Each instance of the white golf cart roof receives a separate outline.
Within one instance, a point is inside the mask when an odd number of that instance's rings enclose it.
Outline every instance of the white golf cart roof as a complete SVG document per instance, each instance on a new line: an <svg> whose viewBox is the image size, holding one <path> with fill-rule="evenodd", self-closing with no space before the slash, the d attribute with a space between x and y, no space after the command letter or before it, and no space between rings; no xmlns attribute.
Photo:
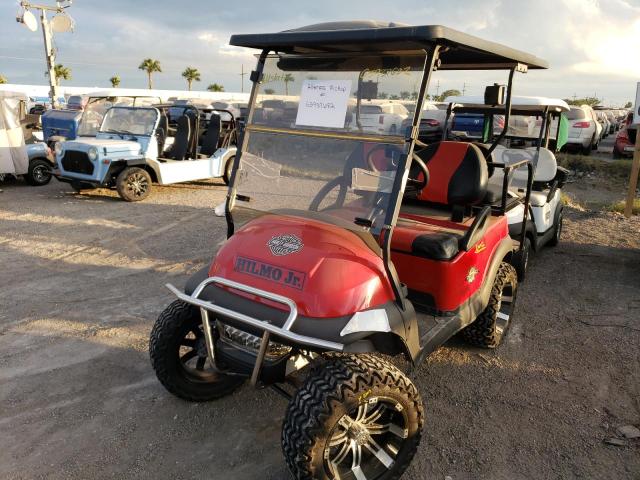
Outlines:
<svg viewBox="0 0 640 480"><path fill-rule="evenodd" d="M84 95L88 97L148 97L158 98L159 95L148 90L142 89L124 89L119 88L115 89L106 89L93 91L85 94Z"/></svg>
<svg viewBox="0 0 640 480"><path fill-rule="evenodd" d="M28 101L29 97L23 92L12 91L6 90L0 90L0 98L9 98L19 100Z"/></svg>
<svg viewBox="0 0 640 480"><path fill-rule="evenodd" d="M560 99L532 96L514 96L512 99L512 108L519 110L533 110L537 111L548 106L551 111L569 111L570 107L566 102ZM486 107L483 96L450 96L445 99L445 103L453 103L458 105L462 105L466 107Z"/></svg>

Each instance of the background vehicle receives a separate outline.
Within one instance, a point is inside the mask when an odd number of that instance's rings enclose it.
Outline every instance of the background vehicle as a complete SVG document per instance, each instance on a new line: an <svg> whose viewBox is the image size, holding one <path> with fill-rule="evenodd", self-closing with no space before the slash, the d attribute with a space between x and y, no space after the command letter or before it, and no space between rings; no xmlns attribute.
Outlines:
<svg viewBox="0 0 640 480"><path fill-rule="evenodd" d="M374 133L384 133L395 134L401 131L403 123L407 120L409 113L406 107L400 103L369 103L363 104L360 108L360 123L363 130ZM351 128L357 129L355 116L351 124Z"/></svg>
<svg viewBox="0 0 640 480"><path fill-rule="evenodd" d="M597 148L602 128L596 120L592 109L587 105L583 105L579 107L572 107L567 114L567 118L570 124L568 140L566 146L568 148L579 149L583 155L590 155L593 149Z"/></svg>
<svg viewBox="0 0 640 480"><path fill-rule="evenodd" d="M71 95L67 100L66 108L70 110L77 110L82 111L88 103L89 97L81 95Z"/></svg>
<svg viewBox="0 0 640 480"><path fill-rule="evenodd" d="M556 246L561 238L563 219L563 205L561 199L561 189L566 181L568 170L558 166L554 153L562 147L567 138L567 122L563 115L569 111L569 106L562 100L543 97L531 97L513 96L506 133L502 135L502 130L495 129L491 134L485 133L479 146L495 165L512 165L526 160L533 166L533 181L530 194L530 214L523 224L528 182L528 172L525 164L514 170L512 176L507 178L510 199L521 198L521 203L504 202L508 220L510 237L523 243L523 249L512 256L511 263L516 269L520 281L524 280L530 255L539 252L545 244ZM495 125L494 117L500 116L504 126L505 118L499 108L484 104L484 99L480 97L448 97L451 104L451 116L475 114L483 117L483 123L490 122ZM502 200L501 190L504 186L505 176L502 170L494 169L489 178L488 194L493 202ZM500 143L492 152L489 145L497 136Z"/></svg>
<svg viewBox="0 0 640 480"><path fill-rule="evenodd" d="M627 115L625 120L617 133L613 149L613 157L616 158L633 157L633 153L634 153L637 130L627 128L632 124L633 118L633 112L629 112Z"/></svg>
<svg viewBox="0 0 640 480"><path fill-rule="evenodd" d="M392 85L408 90L417 83L425 93L436 63L444 68L508 71L510 92L515 73L547 66L536 57L440 26L409 27L377 22L338 22L265 35L233 35L229 44L262 50L253 78L252 106L261 101L263 85L301 97L295 123L286 128L276 124L248 122L241 151L234 164L226 205L228 239L209 266L190 278L184 293L170 286L177 299L162 312L150 336L150 356L158 378L169 391L188 400L205 401L228 395L247 379L256 386L270 386L290 400L282 430L282 447L288 467L296 479L396 479L406 470L419 444L425 413L418 391L407 376L377 353L406 356L415 366L459 330L474 346L497 347L513 315L517 292L517 275L507 260L513 249L504 208L486 203L489 164L478 146L463 142L438 142L427 146L416 139L424 97L417 99L411 133L371 130L357 121L346 124L349 104L356 120L372 105L362 99L364 82L378 82L382 92ZM262 79L287 79L279 84Z"/></svg>
<svg viewBox="0 0 640 480"><path fill-rule="evenodd" d="M87 100L82 111L73 109L49 110L42 117L43 139L51 148L57 141L71 140L77 137L92 137L96 135L106 111L113 106L147 106L161 103L159 97L146 95L136 90L118 89L97 91L88 95ZM118 90L117 96L113 96L113 90Z"/></svg>
<svg viewBox="0 0 640 480"><path fill-rule="evenodd" d="M236 149L236 128L233 119L225 129L219 115L211 115L208 122L201 122L201 113L193 106L185 104L173 130L168 119L168 109L176 107L167 105L154 107L113 107L108 110L95 137L81 137L74 141L57 142L55 147L57 169L53 173L59 181L69 183L76 190L101 187L116 188L121 198L127 201L141 201L150 194L152 181L163 185L188 181L221 177L227 183Z"/></svg>
<svg viewBox="0 0 640 480"><path fill-rule="evenodd" d="M600 140L602 140L608 136L610 131L611 127L609 120L604 111L600 110L593 110L597 120L602 127L600 135Z"/></svg>
<svg viewBox="0 0 640 480"><path fill-rule="evenodd" d="M617 118L613 111L609 110L605 110L604 112L607 117L609 121L610 125L609 133L612 134L616 132L620 127L620 123Z"/></svg>

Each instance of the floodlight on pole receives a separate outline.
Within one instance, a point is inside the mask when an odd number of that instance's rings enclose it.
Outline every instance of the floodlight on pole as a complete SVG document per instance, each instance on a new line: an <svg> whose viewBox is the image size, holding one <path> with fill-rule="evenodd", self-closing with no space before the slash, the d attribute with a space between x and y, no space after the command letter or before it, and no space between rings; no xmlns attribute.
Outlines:
<svg viewBox="0 0 640 480"><path fill-rule="evenodd" d="M35 32L37 29L37 20L34 14L30 10L40 10L40 23L42 27L47 65L47 71L50 83L50 97L53 108L57 108L58 86L55 70L55 52L52 41L52 32L64 32L73 31L74 25L74 20L64 11L72 5L72 0L57 0L55 6L36 4L31 3L26 0L21 0L20 3L22 10L16 17L16 21L25 25L30 31ZM50 23L47 17L47 11L56 12Z"/></svg>

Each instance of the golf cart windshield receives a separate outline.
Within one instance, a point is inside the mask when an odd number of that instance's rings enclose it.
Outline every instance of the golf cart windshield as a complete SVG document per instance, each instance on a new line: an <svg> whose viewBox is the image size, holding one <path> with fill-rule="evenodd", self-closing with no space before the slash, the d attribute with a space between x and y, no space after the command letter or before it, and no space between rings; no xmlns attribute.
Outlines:
<svg viewBox="0 0 640 480"><path fill-rule="evenodd" d="M101 133L110 133L125 134L149 136L153 134L158 118L158 111L154 108L118 107L113 107L106 112L100 130Z"/></svg>
<svg viewBox="0 0 640 480"><path fill-rule="evenodd" d="M405 150L405 130L411 123L406 107L394 99L417 98L425 56L337 56L316 58L304 56L272 56L267 58L253 113L246 129L246 145L242 154L241 170L236 184L238 196L233 216L242 222L243 213L275 212L315 218L351 229L380 231L388 208L398 163Z"/></svg>
<svg viewBox="0 0 640 480"><path fill-rule="evenodd" d="M150 106L159 102L159 98L155 97L114 96L108 97L91 97L88 101L79 124L77 135L81 137L86 136L95 136L98 132L104 116L108 109L115 106Z"/></svg>

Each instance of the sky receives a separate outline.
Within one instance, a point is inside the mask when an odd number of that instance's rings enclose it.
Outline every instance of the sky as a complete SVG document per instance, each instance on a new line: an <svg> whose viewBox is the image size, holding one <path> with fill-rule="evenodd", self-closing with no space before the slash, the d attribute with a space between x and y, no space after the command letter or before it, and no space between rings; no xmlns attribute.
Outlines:
<svg viewBox="0 0 640 480"><path fill-rule="evenodd" d="M194 90L203 89L212 82L223 84L227 91L241 91L243 77L245 92L249 87L248 75L241 77L242 68L248 73L255 64L254 52L229 46L228 41L232 33L268 33L325 21L370 19L416 24L440 24L531 53L549 61L550 69L517 76L514 94L569 98L596 95L608 104L617 106L633 99L640 76L640 0L405 0L401 2L325 0L320 2L303 0L245 0L241 2L210 0L75 0L69 11L76 23L74 33L56 33L57 61L72 69L72 79L65 85L108 88L110 76L120 75L122 88L146 88L146 74L137 68L143 58L159 59L164 72L154 75L154 87L164 89L187 89L181 73L188 65L201 71L202 81L194 83ZM14 20L19 9L17 0L0 0L0 72L10 83L46 84L42 32L31 32ZM430 90L464 89L466 94L481 95L486 84L505 79L471 72L437 72ZM52 5L55 0L39 0Z"/></svg>

